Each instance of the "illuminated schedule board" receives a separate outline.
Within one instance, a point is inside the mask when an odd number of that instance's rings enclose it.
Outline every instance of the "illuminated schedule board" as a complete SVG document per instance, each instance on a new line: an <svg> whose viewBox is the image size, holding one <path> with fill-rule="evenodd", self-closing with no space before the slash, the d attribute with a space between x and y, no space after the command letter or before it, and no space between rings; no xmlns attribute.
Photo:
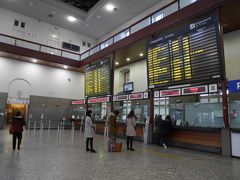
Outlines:
<svg viewBox="0 0 240 180"><path fill-rule="evenodd" d="M110 94L110 60L108 59L100 61L99 61L89 66L85 69L85 96L94 96L105 95Z"/></svg>
<svg viewBox="0 0 240 180"><path fill-rule="evenodd" d="M224 71L220 48L220 37L217 14L213 13L214 14L199 18L167 32L162 33L157 37L148 42L147 54L148 58L147 60L148 72L148 84L149 88L154 88L175 85L197 82L202 82L213 81L221 79L224 77Z"/></svg>

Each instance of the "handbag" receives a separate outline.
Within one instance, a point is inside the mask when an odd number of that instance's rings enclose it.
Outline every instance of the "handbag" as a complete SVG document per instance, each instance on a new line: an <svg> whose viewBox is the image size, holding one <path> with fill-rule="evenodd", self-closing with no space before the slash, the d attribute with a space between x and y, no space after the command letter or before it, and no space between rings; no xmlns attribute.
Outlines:
<svg viewBox="0 0 240 180"><path fill-rule="evenodd" d="M13 134L13 125L10 125L9 132L9 134Z"/></svg>

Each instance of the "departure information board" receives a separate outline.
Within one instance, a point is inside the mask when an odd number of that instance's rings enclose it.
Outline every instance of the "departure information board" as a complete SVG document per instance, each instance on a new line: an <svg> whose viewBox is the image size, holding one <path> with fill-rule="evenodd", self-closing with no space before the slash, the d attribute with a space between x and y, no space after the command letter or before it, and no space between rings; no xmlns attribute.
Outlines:
<svg viewBox="0 0 240 180"><path fill-rule="evenodd" d="M94 96L105 95L110 94L110 60L108 59L100 61L99 61L93 64L92 64L85 69L85 96Z"/></svg>
<svg viewBox="0 0 240 180"><path fill-rule="evenodd" d="M199 18L176 28L170 30L170 31L161 33L158 37L149 41L147 51L148 58L147 62L148 68L148 84L149 88L153 88L197 82L202 82L213 81L224 77L223 65L220 48L220 37L217 14L213 13L214 14Z"/></svg>

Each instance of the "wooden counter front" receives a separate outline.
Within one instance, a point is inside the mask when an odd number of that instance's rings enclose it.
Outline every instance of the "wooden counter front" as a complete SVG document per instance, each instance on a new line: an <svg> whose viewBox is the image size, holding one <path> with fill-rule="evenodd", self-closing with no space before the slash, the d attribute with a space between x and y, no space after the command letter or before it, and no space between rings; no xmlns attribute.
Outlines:
<svg viewBox="0 0 240 180"><path fill-rule="evenodd" d="M176 146L202 150L206 151L213 152L221 153L221 130L217 128L206 128L186 127L173 127L171 131L170 140L171 144L175 145Z"/></svg>
<svg viewBox="0 0 240 180"><path fill-rule="evenodd" d="M125 137L126 127L125 123L118 122L117 127L117 136L120 137ZM135 139L139 140L143 140L144 125L142 124L137 124L136 129L136 137ZM99 134L104 134L105 122L106 121L97 121L95 122L96 124L96 133Z"/></svg>

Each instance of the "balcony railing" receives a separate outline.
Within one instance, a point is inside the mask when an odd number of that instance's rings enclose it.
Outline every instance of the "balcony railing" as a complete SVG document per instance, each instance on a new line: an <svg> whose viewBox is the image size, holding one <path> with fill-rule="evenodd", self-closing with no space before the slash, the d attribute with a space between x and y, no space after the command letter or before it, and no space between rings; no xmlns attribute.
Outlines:
<svg viewBox="0 0 240 180"><path fill-rule="evenodd" d="M37 43L14 37L2 34L0 34L0 42L20 47L22 47L50 54L67 58L74 60L79 61L83 60L96 53L127 37L136 32L144 28L153 24L171 14L197 1L198 0L173 0L172 2L142 19L138 21L129 27L125 29L120 32L97 45L81 54L70 51L65 50Z"/></svg>

